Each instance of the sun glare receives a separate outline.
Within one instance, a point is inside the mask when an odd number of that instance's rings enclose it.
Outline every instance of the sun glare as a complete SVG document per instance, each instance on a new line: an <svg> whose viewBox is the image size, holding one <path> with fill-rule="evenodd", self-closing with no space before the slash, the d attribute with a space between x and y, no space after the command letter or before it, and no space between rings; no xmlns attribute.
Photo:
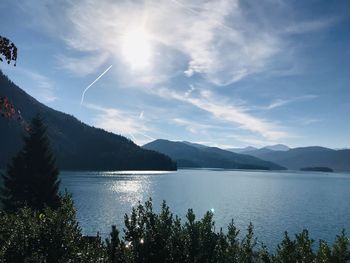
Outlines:
<svg viewBox="0 0 350 263"><path fill-rule="evenodd" d="M151 45L150 41L149 36L145 30L141 28L137 28L127 32L123 38L122 45L122 54L125 60L131 67L133 69L139 70L148 68L150 66L151 52Z"/></svg>

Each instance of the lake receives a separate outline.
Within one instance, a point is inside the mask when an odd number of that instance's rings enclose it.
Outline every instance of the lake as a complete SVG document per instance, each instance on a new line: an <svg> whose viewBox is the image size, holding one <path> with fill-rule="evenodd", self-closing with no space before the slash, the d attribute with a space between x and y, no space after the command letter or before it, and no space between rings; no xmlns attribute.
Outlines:
<svg viewBox="0 0 350 263"><path fill-rule="evenodd" d="M233 217L237 227L244 232L249 222L253 223L258 240L272 249L281 240L286 229L290 234L298 233L304 228L308 229L312 238L321 239L332 242L337 234L344 228L350 232L350 174L285 171L281 172L261 171L245 171L210 169L195 169L191 170L180 170L176 172L131 172L127 173L119 172L62 172L60 176L61 182L61 190L66 189L72 194L77 210L77 216L84 234L89 235L95 235L97 231L104 237L108 236L111 225L116 224L121 231L123 226L124 214L131 212L131 208L136 205L139 200L143 202L152 197L155 210L159 211L162 200L166 200L172 212L184 218L188 208L193 208L196 215L201 217L208 210L214 211L214 217L217 228L221 227L225 228Z"/></svg>

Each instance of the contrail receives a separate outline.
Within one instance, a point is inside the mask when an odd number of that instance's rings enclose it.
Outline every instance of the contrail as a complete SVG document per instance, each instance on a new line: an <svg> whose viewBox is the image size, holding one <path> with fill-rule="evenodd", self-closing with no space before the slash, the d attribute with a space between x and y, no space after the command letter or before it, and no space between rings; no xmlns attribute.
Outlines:
<svg viewBox="0 0 350 263"><path fill-rule="evenodd" d="M84 100L85 94L92 85L94 84L105 74L112 68L112 65L110 65L103 73L94 80L91 84L87 86L83 92L81 99L80 106L82 106Z"/></svg>

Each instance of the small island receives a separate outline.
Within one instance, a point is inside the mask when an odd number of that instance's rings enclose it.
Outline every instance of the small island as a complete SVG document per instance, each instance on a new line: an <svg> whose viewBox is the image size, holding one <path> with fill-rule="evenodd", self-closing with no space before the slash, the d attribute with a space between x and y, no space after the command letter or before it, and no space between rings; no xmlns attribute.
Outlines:
<svg viewBox="0 0 350 263"><path fill-rule="evenodd" d="M310 171L325 172L333 172L333 169L332 169L328 167L307 167L299 169L302 171Z"/></svg>

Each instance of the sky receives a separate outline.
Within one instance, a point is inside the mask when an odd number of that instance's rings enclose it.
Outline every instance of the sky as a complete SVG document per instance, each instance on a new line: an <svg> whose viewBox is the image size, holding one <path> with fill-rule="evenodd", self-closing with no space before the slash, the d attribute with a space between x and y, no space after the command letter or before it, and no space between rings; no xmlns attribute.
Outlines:
<svg viewBox="0 0 350 263"><path fill-rule="evenodd" d="M137 0L133 1L115 0L1 0L0 5L0 34L12 40L19 47L17 67L2 64L0 69L29 94L50 107L73 115L87 124L126 136L141 145L158 138L181 141L188 141L226 148L252 146L260 147L280 143L293 147L319 145L334 148L350 148L350 0L312 0L308 1L286 0L210 0Z"/></svg>

